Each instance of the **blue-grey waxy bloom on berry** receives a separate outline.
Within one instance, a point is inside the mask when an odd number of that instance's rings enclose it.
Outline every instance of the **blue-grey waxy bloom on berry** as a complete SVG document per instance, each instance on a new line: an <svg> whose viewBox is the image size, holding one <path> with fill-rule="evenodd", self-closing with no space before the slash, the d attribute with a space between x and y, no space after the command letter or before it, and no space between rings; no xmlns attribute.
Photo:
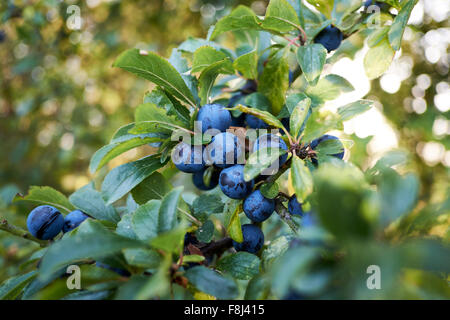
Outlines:
<svg viewBox="0 0 450 320"><path fill-rule="evenodd" d="M43 205L36 208L29 213L27 220L27 227L30 233L35 237L42 240L48 240L52 239L61 232L64 224L64 218L62 214L55 208L47 205Z"/></svg>
<svg viewBox="0 0 450 320"><path fill-rule="evenodd" d="M250 224L246 224L242 226L243 242L239 243L233 240L233 245L236 251L244 251L255 254L261 249L264 243L264 235L260 228L254 225Z"/></svg>
<svg viewBox="0 0 450 320"><path fill-rule="evenodd" d="M76 228L89 217L86 214L79 210L76 210L71 212L65 217L64 221L63 232L65 233L70 231Z"/></svg>
<svg viewBox="0 0 450 320"><path fill-rule="evenodd" d="M253 192L244 200L243 207L244 212L248 218L252 221L257 222L262 222L266 220L271 216L275 209L275 201L272 199L268 199L263 196L259 189Z"/></svg>
<svg viewBox="0 0 450 320"><path fill-rule="evenodd" d="M333 26L329 25L315 36L314 41L315 43L319 43L323 45L327 50L329 52L334 50L338 48L340 44L343 39L343 35L341 31L337 28Z"/></svg>
<svg viewBox="0 0 450 320"><path fill-rule="evenodd" d="M229 132L223 132L214 136L210 144L205 149L205 158L208 164L214 164L219 167L222 168L228 167L237 164L238 160L242 157L244 151L242 146L237 136Z"/></svg>
<svg viewBox="0 0 450 320"><path fill-rule="evenodd" d="M246 182L244 179L244 165L236 165L222 170L219 180L219 185L223 193L230 198L235 199L244 199L252 191L254 184L253 180Z"/></svg>
<svg viewBox="0 0 450 320"><path fill-rule="evenodd" d="M282 149L286 151L288 151L287 145L281 137L273 134L267 134L260 136L255 142L253 146L253 152L264 149L265 148L275 148ZM281 156L280 156L278 165L281 166L286 162L288 155L287 153Z"/></svg>
<svg viewBox="0 0 450 320"><path fill-rule="evenodd" d="M172 155L172 160L177 168L181 171L188 173L192 173L200 171L204 168L203 154L204 146L192 146L181 141L174 149Z"/></svg>
<svg viewBox="0 0 450 320"><path fill-rule="evenodd" d="M219 104L207 104L200 108L197 117L197 121L201 121L201 128L203 133L210 129L216 129L222 132L229 128L232 122L231 115L229 111L225 109L225 107Z"/></svg>
<svg viewBox="0 0 450 320"><path fill-rule="evenodd" d="M295 194L289 199L288 204L288 210L291 215L298 215L302 216L303 215L303 211L302 204L298 202L296 195Z"/></svg>
<svg viewBox="0 0 450 320"><path fill-rule="evenodd" d="M312 141L310 145L313 150L315 150L320 143L327 140L339 140L339 138L335 136L331 135L324 135L319 138ZM333 156L340 159L343 159L344 155L344 151L342 151L342 152L335 154L331 155ZM342 144L341 142L342 148L344 150L344 148ZM312 163L317 163L317 161L315 162ZM312 159L314 160L316 159Z"/></svg>
<svg viewBox="0 0 450 320"><path fill-rule="evenodd" d="M205 172L207 168L204 168L204 169L193 174L192 179L193 177L193 184L200 190L201 190L205 191L214 189L218 184L220 174L220 170L214 170L211 176L209 183L209 185L206 185L204 181L204 172Z"/></svg>

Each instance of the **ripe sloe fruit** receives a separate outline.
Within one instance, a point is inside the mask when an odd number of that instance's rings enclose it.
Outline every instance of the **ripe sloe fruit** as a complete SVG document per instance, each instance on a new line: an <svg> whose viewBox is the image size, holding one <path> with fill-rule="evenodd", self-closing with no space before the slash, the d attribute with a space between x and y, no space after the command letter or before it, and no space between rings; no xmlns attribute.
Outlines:
<svg viewBox="0 0 450 320"><path fill-rule="evenodd" d="M197 118L197 121L201 121L201 128L203 133L210 129L216 129L223 132L230 127L232 121L230 111L226 110L224 106L219 104L207 104L200 108Z"/></svg>
<svg viewBox="0 0 450 320"><path fill-rule="evenodd" d="M262 222L266 220L271 216L275 209L275 201L272 199L268 199L263 196L260 190L256 190L247 197L244 202L243 205L244 212L248 218L252 221L257 222Z"/></svg>
<svg viewBox="0 0 450 320"><path fill-rule="evenodd" d="M243 242L239 243L233 240L233 245L236 251L244 251L255 254L261 249L264 243L264 235L260 228L254 225L250 224L246 224L242 226Z"/></svg>
<svg viewBox="0 0 450 320"><path fill-rule="evenodd" d="M317 37L314 38L314 42L322 44L327 50L329 52L334 50L338 48L340 44L343 39L343 35L341 31L337 28L333 26L329 25L315 36Z"/></svg>
<svg viewBox="0 0 450 320"><path fill-rule="evenodd" d="M251 192L254 185L254 181L253 180L246 182L244 179L244 165L235 165L233 166L222 170L219 179L219 184L222 191L225 195L233 199L243 199Z"/></svg>
<svg viewBox="0 0 450 320"><path fill-rule="evenodd" d="M29 213L27 220L27 227L30 233L35 237L42 240L47 240L52 239L61 232L64 224L64 218L62 214L55 208L47 205L36 207L36 208Z"/></svg>
<svg viewBox="0 0 450 320"><path fill-rule="evenodd" d="M65 233L70 231L76 228L85 220L90 217L79 210L76 210L71 212L65 217L64 221L63 232Z"/></svg>
<svg viewBox="0 0 450 320"><path fill-rule="evenodd" d="M187 144L181 141L174 149L172 155L172 160L177 168L181 171L188 173L192 173L200 171L204 168L203 154L203 150L204 150L203 146L192 146Z"/></svg>

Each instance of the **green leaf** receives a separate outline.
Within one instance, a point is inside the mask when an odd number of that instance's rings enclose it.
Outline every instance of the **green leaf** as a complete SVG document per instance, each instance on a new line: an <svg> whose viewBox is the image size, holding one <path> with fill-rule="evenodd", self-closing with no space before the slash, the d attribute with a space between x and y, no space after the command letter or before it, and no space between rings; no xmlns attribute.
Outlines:
<svg viewBox="0 0 450 320"><path fill-rule="evenodd" d="M269 269L273 262L284 254L284 253L289 247L290 242L293 238L290 236L285 236L283 235L270 242L270 244L262 251L261 258L264 269Z"/></svg>
<svg viewBox="0 0 450 320"><path fill-rule="evenodd" d="M369 189L362 172L354 166L347 165L343 163L338 166L328 163L322 163L315 172L314 177L314 182L315 190L314 195L319 217L322 225L335 236L342 239L359 238L366 238L370 236L375 222L378 216L378 204L373 192Z"/></svg>
<svg viewBox="0 0 450 320"><path fill-rule="evenodd" d="M247 287L244 298L246 300L266 300L268 297L270 293L270 282L267 276L265 275L256 275L255 277L250 280L247 286Z"/></svg>
<svg viewBox="0 0 450 320"><path fill-rule="evenodd" d="M340 116L334 113L327 111L322 112L320 111L314 111L311 115L306 124L303 134L302 141L306 143L311 141L319 137L329 131L343 128L342 122Z"/></svg>
<svg viewBox="0 0 450 320"><path fill-rule="evenodd" d="M353 102L339 108L337 109L338 113L341 117L341 121L346 121L351 119L356 116L368 110L373 106L374 102L369 100L360 100Z"/></svg>
<svg viewBox="0 0 450 320"><path fill-rule="evenodd" d="M332 155L340 153L344 151L344 147L341 141L339 140L334 139L332 140L327 140L323 141L317 146L315 150L318 154L327 155Z"/></svg>
<svg viewBox="0 0 450 320"><path fill-rule="evenodd" d="M251 9L242 5L237 6L230 14L220 19L215 25L213 33L211 35L210 39L214 40L216 37L225 32L237 30L264 30L260 27L261 21L254 13Z"/></svg>
<svg viewBox="0 0 450 320"><path fill-rule="evenodd" d="M159 87L157 88L146 94L144 97L143 103L150 103L155 105L166 110L167 114L170 116L174 116L181 120L185 125L190 125L190 114L189 110L171 95L170 93Z"/></svg>
<svg viewBox="0 0 450 320"><path fill-rule="evenodd" d="M209 243L211 240L212 239L215 228L213 222L210 220L206 220L202 225L196 232L196 236L198 240L205 243Z"/></svg>
<svg viewBox="0 0 450 320"><path fill-rule="evenodd" d="M149 176L151 174L165 165L160 160L160 155L151 155L140 160L122 165L111 170L104 179L102 186L102 194L108 205L113 203L121 198Z"/></svg>
<svg viewBox="0 0 450 320"><path fill-rule="evenodd" d="M137 203L141 205L146 203L150 200L155 199L162 199L172 188L171 184L168 181L162 174L158 172L154 172L131 191L133 198Z"/></svg>
<svg viewBox="0 0 450 320"><path fill-rule="evenodd" d="M379 178L379 192L381 207L380 217L382 226L386 226L391 222L404 215L410 213L417 203L419 190L419 179L413 174L408 174L404 176L401 176L393 170L385 170Z"/></svg>
<svg viewBox="0 0 450 320"><path fill-rule="evenodd" d="M158 235L159 223L159 213L161 205L161 200L152 200L147 203L139 207L136 211L132 216L131 221L134 232L140 240L147 241L154 238Z"/></svg>
<svg viewBox="0 0 450 320"><path fill-rule="evenodd" d="M179 202L180 204L181 194L183 190L183 186L175 188L166 195L164 197L161 202L161 206L159 212L158 229L158 233L169 231L175 227L177 220L177 216L178 206Z"/></svg>
<svg viewBox="0 0 450 320"><path fill-rule="evenodd" d="M308 96L303 93L299 93L297 94L292 94L287 97L286 102L286 107L290 115L291 114L292 114L295 108L299 105L301 101L308 98L309 100Z"/></svg>
<svg viewBox="0 0 450 320"><path fill-rule="evenodd" d="M14 202L17 201L27 201L39 204L40 205L49 205L54 207L58 209L64 213L69 213L75 209L73 205L69 201L65 195L54 189L50 187L31 186L28 192L28 195L24 196L18 195L14 198Z"/></svg>
<svg viewBox="0 0 450 320"><path fill-rule="evenodd" d="M364 66L367 77L371 80L377 78L387 71L394 57L395 52L390 45L388 40L386 38L375 46L369 49L366 54L364 58Z"/></svg>
<svg viewBox="0 0 450 320"><path fill-rule="evenodd" d="M220 259L217 264L217 269L221 271L230 273L234 278L242 280L249 280L258 274L259 274L260 260L256 255L246 252L239 252L234 254L228 255Z"/></svg>
<svg viewBox="0 0 450 320"><path fill-rule="evenodd" d="M271 0L266 10L265 18L262 22L262 27L266 29L272 30L278 32L288 32L294 29L298 29L300 24L297 14L294 8L285 0Z"/></svg>
<svg viewBox="0 0 450 320"><path fill-rule="evenodd" d="M193 95L178 72L169 62L157 55L151 52L145 52L138 49L130 49L121 54L114 63L114 66L121 68L153 82L160 86L182 101L187 103L193 107L197 106L196 105Z"/></svg>
<svg viewBox="0 0 450 320"><path fill-rule="evenodd" d="M77 208L95 219L104 220L110 221L116 223L120 221L120 217L114 208L114 207L105 204L105 202L100 192L95 189L93 183L91 183L78 190L69 197L70 202Z"/></svg>
<svg viewBox="0 0 450 320"><path fill-rule="evenodd" d="M21 293L25 286L29 283L36 277L37 273L36 271L31 271L31 272L11 278L3 282L0 287L0 300L15 300Z"/></svg>
<svg viewBox="0 0 450 320"><path fill-rule="evenodd" d="M142 242L123 237L112 232L105 228L100 222L88 219L81 225L87 230L92 227L92 231L86 232L79 232L69 237L65 237L50 246L42 259L39 271L39 279L44 281L50 277L57 270L69 264L88 259L96 259L106 257L127 248L138 248L143 246Z"/></svg>
<svg viewBox="0 0 450 320"><path fill-rule="evenodd" d="M198 266L188 270L186 273L186 276L190 283L194 286L199 290L203 292L216 297L219 299L232 299L237 297L238 293L238 288L236 284L233 280L226 278L222 276L218 273L212 270L202 266Z"/></svg>
<svg viewBox="0 0 450 320"><path fill-rule="evenodd" d="M218 62L225 60L228 62L225 64L221 67L229 73L233 73L234 72L231 61L228 59L226 54L220 51L218 51L214 48L210 46L204 46L199 48L194 52L194 56L191 71L192 73L201 72L212 65Z"/></svg>
<svg viewBox="0 0 450 320"><path fill-rule="evenodd" d="M231 62L228 57L224 59L219 61L212 64L208 67L203 70L199 78L199 96L201 100L201 104L203 105L208 103L210 99L211 95L211 91L213 87L215 81L218 75L222 73L229 73L228 69Z"/></svg>
<svg viewBox="0 0 450 320"><path fill-rule="evenodd" d="M250 108L242 105L238 105L233 108L227 109L230 110L238 110L248 114L250 114L262 120L271 126L285 130L286 130L280 120L279 120L269 112L260 110L255 108Z"/></svg>
<svg viewBox="0 0 450 320"><path fill-rule="evenodd" d="M206 221L211 214L218 214L223 212L224 205L220 196L213 194L203 194L196 198L193 203L192 206L195 217L202 221Z"/></svg>
<svg viewBox="0 0 450 320"><path fill-rule="evenodd" d="M240 202L236 200L229 200L226 205L224 212L225 213L224 218L224 224L228 233L233 240L240 243L243 242L243 237L240 220L239 215L242 211L242 207Z"/></svg>
<svg viewBox="0 0 450 320"><path fill-rule="evenodd" d="M272 182L274 183L263 183L265 184L261 185L260 190L262 194L265 198L272 199L273 199L278 195L279 191L279 186L277 182Z"/></svg>
<svg viewBox="0 0 450 320"><path fill-rule="evenodd" d="M311 100L308 98L301 100L294 109L290 117L290 130L291 134L295 139L299 134L306 118L309 112L309 111L311 104Z"/></svg>
<svg viewBox="0 0 450 320"><path fill-rule="evenodd" d="M327 52L324 46L320 44L313 43L308 45L299 47L297 50L297 60L304 74L306 79L312 86L316 85L322 72L325 63Z"/></svg>
<svg viewBox="0 0 450 320"><path fill-rule="evenodd" d="M128 264L136 267L149 269L158 268L161 262L161 257L156 251L148 249L137 248L135 249L125 249L123 253L126 260Z"/></svg>
<svg viewBox="0 0 450 320"><path fill-rule="evenodd" d="M265 95L271 103L272 109L272 113L276 115L280 112L285 102L285 95L289 85L289 65L284 50L281 50L274 53L267 61L259 79L258 86L258 91Z"/></svg>
<svg viewBox="0 0 450 320"><path fill-rule="evenodd" d="M135 135L129 134L125 137L121 137L120 142L113 142L103 147L96 152L91 159L90 166L90 172L93 174L105 165L110 161L116 157L127 151L137 147L151 143L164 141L167 138L164 135L156 133L147 133L145 134ZM129 131L134 125L125 126Z"/></svg>
<svg viewBox="0 0 450 320"><path fill-rule="evenodd" d="M306 94L311 98L314 105L321 104L328 100L333 100L339 97L343 93L350 92L354 90L354 88L347 80L340 76L334 74L330 74L326 76L321 78L320 78L316 86L309 86L306 91Z"/></svg>
<svg viewBox="0 0 450 320"><path fill-rule="evenodd" d="M418 0L408 0L403 6L399 13L395 18L390 28L388 35L390 44L395 51L399 50L401 47L401 42L405 28L406 26L412 11Z"/></svg>
<svg viewBox="0 0 450 320"><path fill-rule="evenodd" d="M184 237L187 231L186 227L180 225L174 229L167 232L163 232L156 237L152 239L150 243L153 248L162 250L168 253L170 252L175 253L179 253L183 247L184 241Z"/></svg>
<svg viewBox="0 0 450 320"><path fill-rule="evenodd" d="M307 0L307 2L314 6L318 11L324 14L327 18L331 18L331 14L333 9L333 2L335 1L329 0Z"/></svg>
<svg viewBox="0 0 450 320"><path fill-rule="evenodd" d="M242 55L237 58L233 63L234 68L240 72L242 73L243 77L247 78L248 79L256 79L258 76L258 69L257 71L258 63L258 53L256 49L252 51Z"/></svg>
<svg viewBox="0 0 450 320"><path fill-rule="evenodd" d="M132 239L138 239L138 238L133 229L132 222L133 215L131 214L125 214L124 216L123 214L121 221L117 224L116 233L122 236Z"/></svg>
<svg viewBox="0 0 450 320"><path fill-rule="evenodd" d="M311 173L305 164L304 161L296 156L293 156L290 174L291 176L292 185L298 200L304 200L308 195L312 193L313 189L313 181Z"/></svg>
<svg viewBox="0 0 450 320"><path fill-rule="evenodd" d="M128 132L135 134L139 134L151 132L161 133L165 133L169 134L173 131L178 129L187 131L183 128L184 124L180 122L173 116L168 115L165 109L159 107L154 104L150 103L146 103L138 106L135 113L135 127Z"/></svg>
<svg viewBox="0 0 450 320"><path fill-rule="evenodd" d="M335 25L340 27L344 27L344 20L348 15L352 14L353 15L357 15L354 11L361 7L361 0L335 0L333 4L333 8L332 13L331 15Z"/></svg>
<svg viewBox="0 0 450 320"><path fill-rule="evenodd" d="M276 148L263 148L251 153L244 167L244 177L245 181L249 181L255 178L259 175L266 169L270 167L282 156L288 152L284 149Z"/></svg>

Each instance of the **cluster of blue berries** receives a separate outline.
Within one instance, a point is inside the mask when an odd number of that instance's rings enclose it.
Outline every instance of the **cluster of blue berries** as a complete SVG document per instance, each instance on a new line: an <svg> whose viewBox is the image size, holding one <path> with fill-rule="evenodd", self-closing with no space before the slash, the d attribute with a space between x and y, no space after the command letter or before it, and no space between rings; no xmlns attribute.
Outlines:
<svg viewBox="0 0 450 320"><path fill-rule="evenodd" d="M193 174L192 178L195 186L201 190L211 190L218 185L224 194L231 199L243 200L243 209L246 216L253 224L242 225L243 243L232 242L234 247L237 251L244 251L256 253L260 250L264 242L264 235L258 224L268 219L275 211L277 199L267 199L256 186L260 180L264 180L275 172L266 172L265 177L261 175L254 180L244 181L244 166L239 160L245 159L245 146L235 134L225 131L231 127L243 127L247 126L254 129L266 128L270 127L264 121L248 114L242 114L236 117L221 104L205 104L198 112L197 121L201 121L201 129L204 134L209 130L217 130L208 146L199 145L195 146L181 142L173 149L172 160L180 171ZM289 151L288 147L280 136L273 134L266 134L257 138L253 145L252 153L263 149L274 148ZM244 87L230 99L228 107L233 107L245 96L256 91L256 82L248 81ZM288 210L291 215L303 216L303 206L294 195L288 199ZM323 141L339 138L329 135L325 135L309 143L309 148L313 152ZM288 152L279 157L278 161L273 168L277 170L287 162ZM318 165L315 153L311 152L309 156L313 164ZM332 156L342 159L345 152L341 152ZM286 118L281 120L287 127L290 118ZM192 243L192 236L185 239L186 244ZM208 179L203 179L207 170L209 170Z"/></svg>
<svg viewBox="0 0 450 320"><path fill-rule="evenodd" d="M27 227L30 233L35 237L42 240L50 240L56 237L61 231L65 233L77 228L82 222L88 218L86 214L79 210L72 211L65 217L54 207L47 205L42 205L32 210L28 216L27 221Z"/></svg>

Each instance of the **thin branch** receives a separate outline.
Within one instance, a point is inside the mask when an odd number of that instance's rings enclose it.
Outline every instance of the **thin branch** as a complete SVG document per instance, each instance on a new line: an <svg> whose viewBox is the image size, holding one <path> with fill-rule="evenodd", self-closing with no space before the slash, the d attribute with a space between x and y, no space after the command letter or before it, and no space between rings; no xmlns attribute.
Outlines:
<svg viewBox="0 0 450 320"><path fill-rule="evenodd" d="M292 219L290 214L286 207L279 201L277 201L276 204L275 210L280 217L291 229L294 233L297 233L298 231L298 227L294 222Z"/></svg>
<svg viewBox="0 0 450 320"><path fill-rule="evenodd" d="M43 240L41 240L33 236L27 231L25 230L10 224L9 225L8 221L5 219L0 222L0 230L2 230L18 237L19 237L38 243L41 247L45 247L49 245L49 241Z"/></svg>

